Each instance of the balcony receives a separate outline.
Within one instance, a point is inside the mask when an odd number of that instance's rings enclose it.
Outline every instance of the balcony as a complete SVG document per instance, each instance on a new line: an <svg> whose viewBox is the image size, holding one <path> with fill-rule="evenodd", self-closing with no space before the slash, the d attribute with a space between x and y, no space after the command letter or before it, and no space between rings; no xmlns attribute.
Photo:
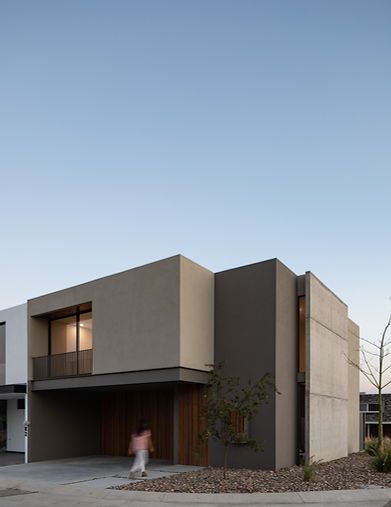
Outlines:
<svg viewBox="0 0 391 507"><path fill-rule="evenodd" d="M91 375L92 371L92 349L88 349L78 351L38 357L33 358L33 380L43 380L57 378L71 377Z"/></svg>

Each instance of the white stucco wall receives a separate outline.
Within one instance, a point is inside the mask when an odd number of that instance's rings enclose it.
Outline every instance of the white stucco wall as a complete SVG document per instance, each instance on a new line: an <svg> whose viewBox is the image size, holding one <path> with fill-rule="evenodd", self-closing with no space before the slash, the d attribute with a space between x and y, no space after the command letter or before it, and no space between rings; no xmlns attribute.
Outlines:
<svg viewBox="0 0 391 507"><path fill-rule="evenodd" d="M24 452L25 441L24 430L25 410L17 408L18 399L8 399L7 402L7 451L20 452Z"/></svg>
<svg viewBox="0 0 391 507"><path fill-rule="evenodd" d="M348 372L348 308L341 300L311 273L306 273L306 286L305 290L306 304L306 453L309 458L326 461L346 456L348 452L348 428L349 424L348 409L349 385Z"/></svg>
<svg viewBox="0 0 391 507"><path fill-rule="evenodd" d="M7 385L12 384L17 384L26 383L27 379L27 303L0 311L0 322L6 322L6 376L5 380Z"/></svg>

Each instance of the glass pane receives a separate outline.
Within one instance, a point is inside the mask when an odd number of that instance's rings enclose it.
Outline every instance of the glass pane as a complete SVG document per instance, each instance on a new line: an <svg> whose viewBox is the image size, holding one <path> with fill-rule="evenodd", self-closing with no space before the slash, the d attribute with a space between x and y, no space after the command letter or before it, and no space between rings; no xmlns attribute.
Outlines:
<svg viewBox="0 0 391 507"><path fill-rule="evenodd" d="M83 350L92 349L92 312L88 312L80 315L80 334L79 338L80 342L79 341L80 346L79 350Z"/></svg>
<svg viewBox="0 0 391 507"><path fill-rule="evenodd" d="M64 318L51 321L51 354L59 354L63 353L76 351L76 316L73 316Z"/></svg>

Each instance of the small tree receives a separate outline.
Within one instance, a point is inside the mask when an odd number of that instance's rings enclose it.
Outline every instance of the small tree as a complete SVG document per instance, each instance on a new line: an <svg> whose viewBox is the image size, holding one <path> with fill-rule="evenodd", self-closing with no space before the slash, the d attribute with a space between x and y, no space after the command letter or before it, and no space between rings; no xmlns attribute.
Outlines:
<svg viewBox="0 0 391 507"><path fill-rule="evenodd" d="M261 441L250 439L245 428L238 421L249 422L257 413L261 405L268 400L270 390L276 390L271 377L268 372L253 384L250 379L245 387L241 387L239 377L224 377L221 373L221 364L211 370L205 398L205 408L206 430L200 435L203 440L211 438L222 443L223 449L224 479L225 479L228 462L228 452L231 445L238 444L243 444L257 451L262 450Z"/></svg>
<svg viewBox="0 0 391 507"><path fill-rule="evenodd" d="M378 424L378 434L377 449L381 455L384 451L383 424L383 409L382 396L384 389L391 384L391 380L390 373L391 365L388 360L391 353L388 348L391 343L391 338L386 338L391 324L391 313L388 320L383 330L380 339L376 342L361 338L367 345L366 347L362 346L360 348L362 359L362 364L356 363L349 359L349 363L358 369L366 379L377 391L379 409Z"/></svg>

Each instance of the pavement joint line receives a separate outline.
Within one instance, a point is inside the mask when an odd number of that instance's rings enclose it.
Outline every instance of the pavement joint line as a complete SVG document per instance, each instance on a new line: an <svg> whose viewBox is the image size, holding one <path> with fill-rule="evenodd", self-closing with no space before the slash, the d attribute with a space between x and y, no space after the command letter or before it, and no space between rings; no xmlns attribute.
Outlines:
<svg viewBox="0 0 391 507"><path fill-rule="evenodd" d="M117 478L121 478L123 477L118 477L115 475L108 475L110 476L105 475L107 476L96 477L84 479L76 481L61 483L59 484L63 486L64 486L86 482L91 482L97 480L104 479Z"/></svg>

